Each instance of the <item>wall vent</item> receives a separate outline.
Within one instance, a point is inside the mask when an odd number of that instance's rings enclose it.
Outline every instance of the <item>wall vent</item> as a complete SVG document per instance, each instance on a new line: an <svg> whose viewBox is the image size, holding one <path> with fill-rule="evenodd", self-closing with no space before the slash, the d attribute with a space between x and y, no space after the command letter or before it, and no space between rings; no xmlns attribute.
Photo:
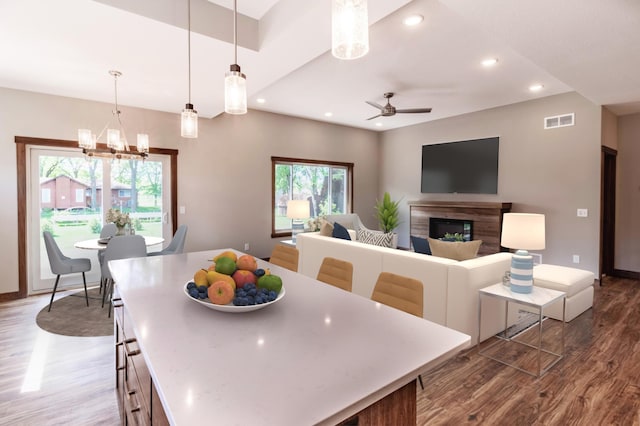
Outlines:
<svg viewBox="0 0 640 426"><path fill-rule="evenodd" d="M559 116L545 117L544 120L544 129L548 129L561 127L572 126L575 124L575 113L568 113L570 114L557 115Z"/></svg>

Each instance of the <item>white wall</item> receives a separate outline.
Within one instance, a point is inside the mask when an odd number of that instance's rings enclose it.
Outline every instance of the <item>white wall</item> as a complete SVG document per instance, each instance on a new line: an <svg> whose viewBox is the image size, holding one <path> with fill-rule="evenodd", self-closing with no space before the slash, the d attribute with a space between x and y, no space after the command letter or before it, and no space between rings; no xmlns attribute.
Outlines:
<svg viewBox="0 0 640 426"><path fill-rule="evenodd" d="M151 147L178 149L178 205L186 206L186 214L178 216L179 224L187 224L189 228L185 251L196 251L222 247L244 248L244 242L250 242L252 255L267 257L276 241L271 238L271 155L348 162L354 162L354 212L372 212L377 195L378 153L378 135L373 132L251 110L244 116L221 115L213 119L200 119L198 140L181 139L179 132L179 115L182 105L176 105L176 114L121 107L123 122L130 135L143 130L150 135ZM0 238L4 242L0 251L5 266L0 284L0 293L18 291L17 210L15 136L76 140L78 127L101 129L111 115L112 105L94 102L0 88L0 143L5 154L0 157L1 196L3 201L0 211ZM363 222L374 228L376 222L362 213Z"/></svg>
<svg viewBox="0 0 640 426"><path fill-rule="evenodd" d="M546 249L542 251L543 262L580 268L599 273L601 108L576 93L569 93L464 115L385 132L381 138L382 168L380 178L380 191L389 191L394 199L402 197L401 218L403 222L398 230L400 246L409 246L409 209L406 201L424 200L487 201L513 202L513 212L542 213L546 215ZM500 136L498 195L461 194L420 194L421 146L427 144L488 137ZM544 117L574 112L576 126L543 130ZM589 218L576 218L576 208L586 208L589 212ZM573 254L580 255L580 264L572 264Z"/></svg>

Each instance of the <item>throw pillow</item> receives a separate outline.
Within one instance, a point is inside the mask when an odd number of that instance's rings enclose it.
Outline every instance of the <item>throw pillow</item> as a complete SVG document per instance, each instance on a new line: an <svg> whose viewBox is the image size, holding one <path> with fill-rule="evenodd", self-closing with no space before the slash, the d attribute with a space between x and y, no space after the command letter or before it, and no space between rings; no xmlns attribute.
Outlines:
<svg viewBox="0 0 640 426"><path fill-rule="evenodd" d="M351 240L350 236L347 229L343 226L337 222L335 222L333 226L332 236L338 238L344 239L347 240Z"/></svg>
<svg viewBox="0 0 640 426"><path fill-rule="evenodd" d="M432 255L456 260L465 260L475 258L482 242L482 240L475 240L467 242L447 242L436 239L428 238L429 245L431 249Z"/></svg>
<svg viewBox="0 0 640 426"><path fill-rule="evenodd" d="M359 242L385 247L392 247L392 239L393 235L391 233L387 233L365 230L357 230L357 239Z"/></svg>
<svg viewBox="0 0 640 426"><path fill-rule="evenodd" d="M332 224L327 221L323 221L322 224L320 231L320 235L329 237L332 236L334 227Z"/></svg>
<svg viewBox="0 0 640 426"><path fill-rule="evenodd" d="M415 236L410 236L411 242L413 246L415 252L423 254L430 255L432 254L431 249L429 245L429 241L427 239Z"/></svg>

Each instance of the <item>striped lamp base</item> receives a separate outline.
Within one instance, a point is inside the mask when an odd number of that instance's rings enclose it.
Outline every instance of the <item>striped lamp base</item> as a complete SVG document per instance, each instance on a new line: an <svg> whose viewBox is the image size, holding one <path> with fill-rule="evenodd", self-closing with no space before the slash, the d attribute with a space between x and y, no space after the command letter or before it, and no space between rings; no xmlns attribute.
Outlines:
<svg viewBox="0 0 640 426"><path fill-rule="evenodd" d="M525 294L532 292L533 284L533 257L525 250L519 250L512 256L511 271L510 288L512 292Z"/></svg>

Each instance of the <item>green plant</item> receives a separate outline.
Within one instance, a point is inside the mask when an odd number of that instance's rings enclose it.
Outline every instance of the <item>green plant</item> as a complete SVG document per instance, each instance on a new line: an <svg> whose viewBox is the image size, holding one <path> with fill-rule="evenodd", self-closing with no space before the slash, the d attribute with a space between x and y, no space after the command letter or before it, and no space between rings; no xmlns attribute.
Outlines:
<svg viewBox="0 0 640 426"><path fill-rule="evenodd" d="M445 233L443 239L445 241L464 241L464 237L463 234L457 233Z"/></svg>
<svg viewBox="0 0 640 426"><path fill-rule="evenodd" d="M386 233L390 233L400 224L399 219L399 201L392 201L389 193L385 192L382 202L377 201L375 207L377 212L377 216L381 230Z"/></svg>

